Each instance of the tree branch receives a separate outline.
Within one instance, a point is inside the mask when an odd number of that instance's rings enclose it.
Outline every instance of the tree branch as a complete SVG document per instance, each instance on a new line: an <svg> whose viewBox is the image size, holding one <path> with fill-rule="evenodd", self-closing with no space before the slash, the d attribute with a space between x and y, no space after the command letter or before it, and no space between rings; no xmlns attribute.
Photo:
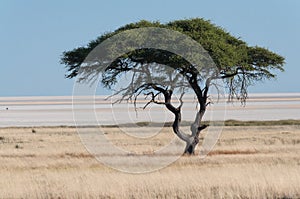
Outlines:
<svg viewBox="0 0 300 199"><path fill-rule="evenodd" d="M209 126L207 125L201 125L202 119L204 115L205 111L201 111L201 109L196 115L196 117L192 125L191 125L192 137L198 137L200 132L201 131Z"/></svg>
<svg viewBox="0 0 300 199"><path fill-rule="evenodd" d="M166 104L163 102L161 102L154 99L162 92L159 92L155 94L152 92L150 92L145 95L147 96L151 95L151 97L152 97L150 101L148 102L147 103L143 108L144 109L150 104L152 103L164 105Z"/></svg>
<svg viewBox="0 0 300 199"><path fill-rule="evenodd" d="M182 100L185 93L186 92L182 92L180 98L179 97L180 104L178 108L176 109L181 109L183 105L183 100Z"/></svg>

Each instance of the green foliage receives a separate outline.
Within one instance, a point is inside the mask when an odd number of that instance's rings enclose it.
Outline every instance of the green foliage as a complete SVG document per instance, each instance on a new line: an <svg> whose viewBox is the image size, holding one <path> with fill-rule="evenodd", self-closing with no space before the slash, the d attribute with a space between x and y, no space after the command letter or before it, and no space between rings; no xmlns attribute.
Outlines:
<svg viewBox="0 0 300 199"><path fill-rule="evenodd" d="M97 45L111 37L125 31L140 28L151 27L164 28L177 31L187 35L200 44L208 53L216 65L219 71L217 78L224 79L228 87L231 97L234 96L243 100L247 97L247 87L251 84L266 79L275 78L274 70L283 71L284 59L283 57L265 48L254 46L248 46L246 42L233 36L228 32L222 28L217 26L209 21L201 18L193 18L195 19L178 20L163 24L159 22L151 22L143 20L139 22L128 24L112 32L104 34L87 44L86 46L73 49L73 50L64 52L60 62L65 65L67 69L66 78L72 78L77 76L80 66L88 55ZM182 58L169 52L156 49L141 49L129 52L121 56L117 59L106 69L106 73L102 75L102 82L104 86L109 88L118 81L118 76L124 72L129 71L140 64L144 64L155 63L169 66L186 76L197 76L197 81L201 80L201 74L198 73L193 64ZM139 35L128 35L138 40L144 41ZM126 45L126 42L121 40L118 45ZM95 74L98 69L93 69ZM178 42L179 47L180 49L180 42ZM118 50L116 48L111 50Z"/></svg>
<svg viewBox="0 0 300 199"><path fill-rule="evenodd" d="M138 28L147 27L155 27L166 28L178 31L187 35L202 45L205 50L207 50L219 69L223 69L230 70L231 67L238 66L243 66L252 71L261 68L270 68L283 70L284 58L264 48L258 47L248 47L245 42L231 35L223 29L203 19L197 18L196 19L180 20L171 22L166 24L162 24L158 22L151 22L143 20L137 23L132 23L124 26L111 33L107 33L90 42L87 46L76 48L73 50L64 52L61 61L61 63L65 64L70 73L66 75L69 78L76 76L78 68L88 54L90 52L99 44L108 38L122 31ZM265 73L266 77L273 76L271 73Z"/></svg>

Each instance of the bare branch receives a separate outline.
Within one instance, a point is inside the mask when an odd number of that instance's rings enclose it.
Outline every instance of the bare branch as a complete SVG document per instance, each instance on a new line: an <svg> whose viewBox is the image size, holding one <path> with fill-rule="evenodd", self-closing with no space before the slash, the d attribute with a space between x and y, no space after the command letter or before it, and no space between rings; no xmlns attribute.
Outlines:
<svg viewBox="0 0 300 199"><path fill-rule="evenodd" d="M195 121L193 123L190 128L192 132L192 136L195 137L195 136L198 137L201 130L202 130L205 128L201 129L201 124L203 116L204 116L205 110L203 111L200 110L196 115ZM207 127L206 125L205 129ZM203 124L202 126L204 126Z"/></svg>
<svg viewBox="0 0 300 199"><path fill-rule="evenodd" d="M210 102L208 102L206 103L206 107L210 104L212 104L211 100Z"/></svg>
<svg viewBox="0 0 300 199"><path fill-rule="evenodd" d="M181 108L183 105L183 97L185 93L186 92L182 92L180 98L179 97L180 104L178 108L178 109L182 109Z"/></svg>
<svg viewBox="0 0 300 199"><path fill-rule="evenodd" d="M161 93L159 92L155 94L152 92L150 92L145 95L147 96L151 95L151 97L152 97L150 101L148 102L147 103L143 108L144 109L150 104L152 103L164 105L166 104L163 102L161 102L154 99Z"/></svg>
<svg viewBox="0 0 300 199"><path fill-rule="evenodd" d="M244 74L244 71L242 67L237 67L235 72L230 74L229 72L229 74L224 72L222 73L225 75L221 76L220 76L216 78L223 79L224 79L236 76L238 74ZM242 73L239 73L239 71L242 71Z"/></svg>
<svg viewBox="0 0 300 199"><path fill-rule="evenodd" d="M209 126L210 125L203 125L199 127L198 126L198 130L199 132L203 130Z"/></svg>

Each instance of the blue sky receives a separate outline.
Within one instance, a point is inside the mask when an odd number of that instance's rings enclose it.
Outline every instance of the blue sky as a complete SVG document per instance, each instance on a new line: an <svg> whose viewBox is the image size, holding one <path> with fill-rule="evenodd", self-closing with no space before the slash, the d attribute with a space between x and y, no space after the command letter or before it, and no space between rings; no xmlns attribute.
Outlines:
<svg viewBox="0 0 300 199"><path fill-rule="evenodd" d="M279 74L276 81L268 81L263 84L258 84L250 88L250 92L300 92L300 69L298 61L300 56L300 0L254 0L250 1L230 0L223 1L212 0L208 1L194 0L187 1L169 0L153 0L149 1L135 0L86 1L72 0L61 1L55 0L50 1L30 0L25 1L9 0L2 0L0 4L0 54L1 58L0 73L0 96L23 96L72 95L72 89L74 80L64 79L65 68L59 62L62 52L85 44L103 33L114 30L120 26L143 19L150 20L158 20L162 22L167 22L172 20L199 17L209 19L214 23L223 27L234 35L240 37L251 45L257 45L265 47L286 57L286 72Z"/></svg>

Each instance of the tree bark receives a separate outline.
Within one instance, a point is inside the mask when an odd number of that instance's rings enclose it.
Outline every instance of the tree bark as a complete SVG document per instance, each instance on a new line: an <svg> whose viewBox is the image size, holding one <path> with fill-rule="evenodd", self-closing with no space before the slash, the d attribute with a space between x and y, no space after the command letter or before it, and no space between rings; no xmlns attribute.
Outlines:
<svg viewBox="0 0 300 199"><path fill-rule="evenodd" d="M174 132L181 140L185 141L186 145L184 152L184 154L191 155L195 154L195 150L199 142L199 136L201 131L207 127L208 126L203 125L201 126L200 127L202 118L205 112L205 109L200 109L200 110L197 114L194 122L191 126L191 131L192 131L191 135L186 134L180 131L181 115L181 107L182 103L179 107L175 108L171 103L172 91L167 91L164 93L165 101L165 105L167 108L169 110L174 114L175 118L172 126Z"/></svg>
<svg viewBox="0 0 300 199"><path fill-rule="evenodd" d="M180 99L181 105L180 103L179 107L174 107L171 102L172 94L172 90L166 90L155 85L151 85L153 89L154 89L162 93L163 93L165 100L164 104L168 110L172 112L174 114L175 118L172 126L173 128L174 133L182 140L186 143L186 148L185 146L184 154L191 155L195 154L195 151L197 146L199 142L199 136L201 131L207 127L206 125L201 125L202 118L205 112L206 108L205 104L206 102L206 95L204 99L201 92L201 90L197 84L193 86L195 87L198 92L196 92L200 106L200 110L196 115L196 116L195 120L191 126L191 135L186 134L180 131L181 115L181 108L183 103L181 99L180 97Z"/></svg>
<svg viewBox="0 0 300 199"><path fill-rule="evenodd" d="M191 128L190 127L192 133L188 141L189 142L186 142L185 154L191 155L195 154L195 150L199 142L199 136L202 130L206 128L208 126L206 125L201 125L202 118L205 112L205 108L204 110L200 110L196 115L195 121L192 123Z"/></svg>

